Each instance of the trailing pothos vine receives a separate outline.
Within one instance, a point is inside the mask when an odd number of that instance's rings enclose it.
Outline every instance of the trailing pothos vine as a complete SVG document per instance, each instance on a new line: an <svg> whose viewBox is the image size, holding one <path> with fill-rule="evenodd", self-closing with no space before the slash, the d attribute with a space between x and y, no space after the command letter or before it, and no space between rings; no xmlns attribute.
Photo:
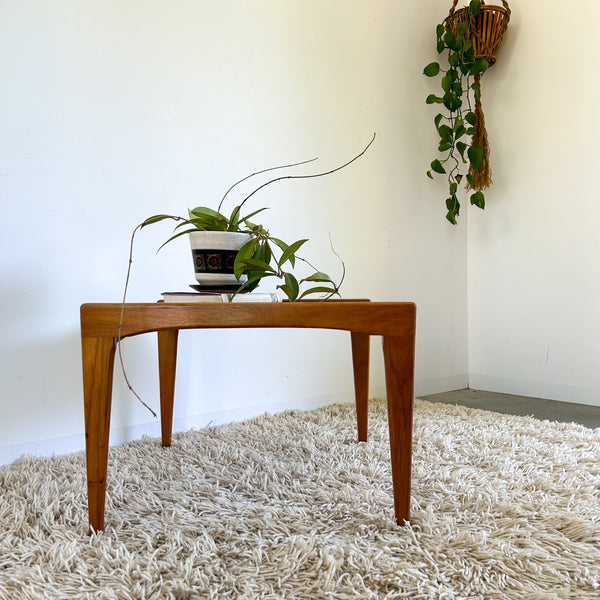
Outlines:
<svg viewBox="0 0 600 600"><path fill-rule="evenodd" d="M424 69L424 74L429 77L441 76L441 93L428 95L425 103L443 105L445 111L435 115L434 122L439 138L438 150L442 156L433 160L427 174L432 180L435 174L447 175L449 195L446 200L447 220L456 225L460 209L458 187L466 176L466 189L471 190L470 203L482 209L486 206L483 191L490 183L487 142L481 107L481 91L480 78L490 65L486 59L476 57L472 41L476 18L481 9L481 1L473 0L465 10L463 20L446 20L436 28L437 51L447 59L443 67L439 62L431 62Z"/></svg>

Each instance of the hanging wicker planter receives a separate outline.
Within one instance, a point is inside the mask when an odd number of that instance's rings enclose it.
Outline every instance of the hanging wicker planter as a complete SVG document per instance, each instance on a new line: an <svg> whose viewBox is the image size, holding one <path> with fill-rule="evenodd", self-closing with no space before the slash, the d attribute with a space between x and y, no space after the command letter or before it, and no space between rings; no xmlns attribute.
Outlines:
<svg viewBox="0 0 600 600"><path fill-rule="evenodd" d="M497 53L510 19L511 12L507 1L501 0L504 6L486 5L482 0L479 14L474 19L474 26L471 39L475 52L475 57L484 59L492 66L496 61ZM463 8L455 11L458 0L454 0L453 5L448 16L443 24L454 33L459 22L467 22L470 17L469 8Z"/></svg>
<svg viewBox="0 0 600 600"><path fill-rule="evenodd" d="M428 95L426 102L430 104L439 104L442 111L435 116L434 123L439 136L438 149L441 157L433 161L427 175L433 179L434 173L447 175L450 194L446 201L448 211L446 218L455 225L460 207L457 190L463 178L462 166L467 162L466 189L474 192L470 197L470 203L483 209L485 205L484 190L492 184L489 156L490 152L481 100L481 75L496 61L499 48L510 19L511 12L506 0L501 0L503 6L486 5L482 0L471 0L467 7L456 10L458 0L453 0L449 14L443 22L436 26L437 52L448 60L444 63L436 61L428 64L423 71L427 77L441 76L442 93ZM466 140L466 135L471 137L470 144Z"/></svg>
<svg viewBox="0 0 600 600"><path fill-rule="evenodd" d="M507 2L502 0L504 6L486 5L482 0L479 13L472 18L468 7L454 11L459 0L454 0L449 14L444 23L447 29L455 32L458 24L463 22L468 24L471 35L471 41L475 54L475 58L485 59L491 67L495 62L498 50L509 21L511 12ZM469 172L475 181L475 186L468 184L467 189L485 190L493 183L490 162L489 163L490 150L480 96L478 95L475 105L475 112L478 121L475 126L476 132L473 136L472 145L481 146L484 150L484 156L481 167L477 170L470 166ZM475 82L480 85L482 75L478 74L475 78Z"/></svg>

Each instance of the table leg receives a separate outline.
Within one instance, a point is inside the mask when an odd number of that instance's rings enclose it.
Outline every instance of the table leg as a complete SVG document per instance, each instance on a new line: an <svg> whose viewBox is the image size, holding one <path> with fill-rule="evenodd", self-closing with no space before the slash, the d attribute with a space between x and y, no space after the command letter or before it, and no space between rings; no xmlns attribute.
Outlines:
<svg viewBox="0 0 600 600"><path fill-rule="evenodd" d="M412 449L412 431L414 392L414 339L408 337L384 336L383 343L390 440L391 460L395 513L396 520L399 525L403 525L409 520L410 512L411 471Z"/></svg>
<svg viewBox="0 0 600 600"><path fill-rule="evenodd" d="M178 329L164 330L158 331L158 346L160 393L161 421L162 446L167 447L171 445L173 414L176 366L178 335Z"/></svg>
<svg viewBox="0 0 600 600"><path fill-rule="evenodd" d="M358 441L367 441L368 433L368 401L369 379L370 339L370 335L365 333L351 332L352 353L353 365L358 435Z"/></svg>
<svg viewBox="0 0 600 600"><path fill-rule="evenodd" d="M115 340L111 337L82 337L82 358L86 444L86 453L89 519L90 528L97 531L103 529L105 501L111 403L115 349Z"/></svg>

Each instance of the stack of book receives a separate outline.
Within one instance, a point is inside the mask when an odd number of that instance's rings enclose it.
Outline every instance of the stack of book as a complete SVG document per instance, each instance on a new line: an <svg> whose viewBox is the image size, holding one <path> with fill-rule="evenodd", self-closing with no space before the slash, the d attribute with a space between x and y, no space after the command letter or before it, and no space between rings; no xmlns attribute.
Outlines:
<svg viewBox="0 0 600 600"><path fill-rule="evenodd" d="M162 297L165 303L200 303L259 302L282 302L283 298L282 294L274 292L272 293L255 293L257 292L235 294L231 292L209 291L201 291L197 292L163 292Z"/></svg>

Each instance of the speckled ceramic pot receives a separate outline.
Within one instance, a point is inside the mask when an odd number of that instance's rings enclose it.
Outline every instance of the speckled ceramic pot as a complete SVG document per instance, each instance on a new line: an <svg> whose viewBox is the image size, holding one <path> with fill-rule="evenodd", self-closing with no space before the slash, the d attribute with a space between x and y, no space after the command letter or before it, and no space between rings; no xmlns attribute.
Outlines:
<svg viewBox="0 0 600 600"><path fill-rule="evenodd" d="M247 280L244 274L238 281L233 272L233 267L237 251L251 238L250 234L218 231L198 231L189 233L190 241L196 279L202 287L212 288L239 286Z"/></svg>

